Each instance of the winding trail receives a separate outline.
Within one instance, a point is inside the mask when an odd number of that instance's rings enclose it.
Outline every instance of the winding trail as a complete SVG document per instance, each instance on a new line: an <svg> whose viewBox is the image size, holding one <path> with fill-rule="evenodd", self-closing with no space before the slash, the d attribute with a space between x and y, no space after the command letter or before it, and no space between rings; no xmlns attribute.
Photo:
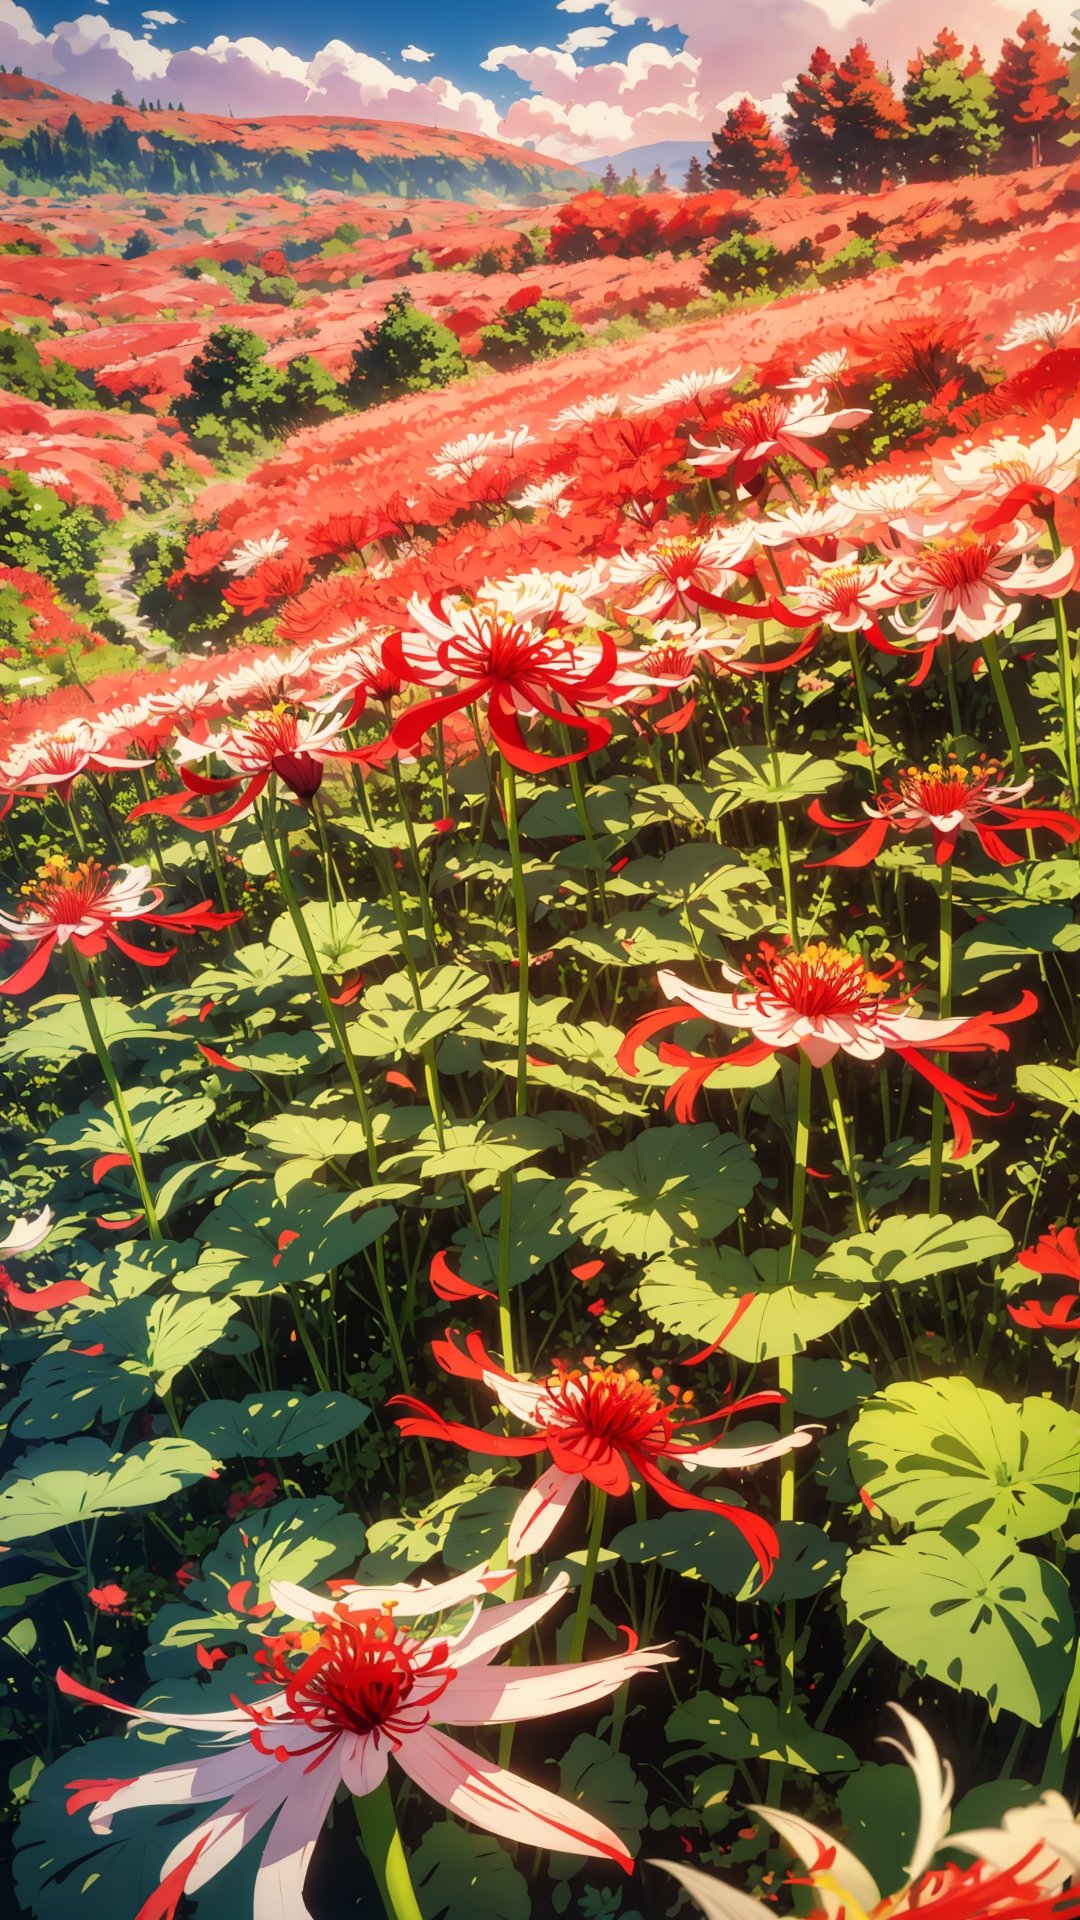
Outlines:
<svg viewBox="0 0 1080 1920"><path fill-rule="evenodd" d="M140 611L136 586L136 572L131 553L132 546L148 533L162 530L176 517L177 507L172 506L153 515L127 514L116 526L113 537L104 547L97 572L97 584L102 601L130 644L149 658L174 665L180 657L168 638L154 638L157 632Z"/></svg>

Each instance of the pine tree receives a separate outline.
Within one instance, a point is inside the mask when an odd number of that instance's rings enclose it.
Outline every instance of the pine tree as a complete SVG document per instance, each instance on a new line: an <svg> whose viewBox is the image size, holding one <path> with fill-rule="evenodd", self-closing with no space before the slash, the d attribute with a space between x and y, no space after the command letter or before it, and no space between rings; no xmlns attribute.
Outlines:
<svg viewBox="0 0 1080 1920"><path fill-rule="evenodd" d="M834 131L833 146L835 177L841 188L866 191L878 188L883 177L897 172L907 127L903 103L896 99L888 73L878 68L864 40L855 42L834 73L832 91Z"/></svg>
<svg viewBox="0 0 1080 1920"><path fill-rule="evenodd" d="M658 163L650 174L645 191L651 193L661 193L667 190L667 177Z"/></svg>
<svg viewBox="0 0 1080 1920"><path fill-rule="evenodd" d="M1017 164L1043 165L1045 141L1062 127L1068 113L1066 90L1070 70L1058 46L1051 40L1049 26L1034 9L1019 23L1014 40L1005 40L993 81L996 109L1004 128L1006 156Z"/></svg>
<svg viewBox="0 0 1080 1920"><path fill-rule="evenodd" d="M722 128L715 134L707 171L709 183L714 187L732 189L750 195L759 194L778 195L791 190L798 183L798 174L787 147L774 131L767 115L753 100L745 96L729 112Z"/></svg>
<svg viewBox="0 0 1080 1920"><path fill-rule="evenodd" d="M609 162L602 179L602 189L606 197L610 197L618 192L620 183L619 177L613 164Z"/></svg>
<svg viewBox="0 0 1080 1920"><path fill-rule="evenodd" d="M784 128L791 160L815 188L823 188L832 183L834 162L833 155L836 64L831 55L820 45L814 52L806 69L798 75L788 92Z"/></svg>
<svg viewBox="0 0 1080 1920"><path fill-rule="evenodd" d="M926 55L920 50L909 64L909 75L903 95L908 125L905 165L909 176L922 178L951 177L961 173L983 173L1002 142L1001 128L993 109L993 88L976 51L966 61L962 44L949 29L941 31Z"/></svg>
<svg viewBox="0 0 1080 1920"><path fill-rule="evenodd" d="M698 156L694 153L691 157L684 180L684 187L687 194L696 195L706 192L708 184L704 168Z"/></svg>
<svg viewBox="0 0 1080 1920"><path fill-rule="evenodd" d="M635 165L627 177L621 181L621 193L639 196L643 191L641 181Z"/></svg>

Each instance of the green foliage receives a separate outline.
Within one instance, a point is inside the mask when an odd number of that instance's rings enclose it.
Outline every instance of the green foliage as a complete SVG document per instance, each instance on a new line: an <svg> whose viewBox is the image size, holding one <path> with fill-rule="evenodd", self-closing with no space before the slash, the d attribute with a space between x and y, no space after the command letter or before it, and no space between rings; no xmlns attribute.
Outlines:
<svg viewBox="0 0 1080 1920"><path fill-rule="evenodd" d="M505 309L496 323L481 329L482 355L496 367L507 368L533 361L548 359L579 346L585 336L573 318L572 311L564 301L542 298L511 313Z"/></svg>
<svg viewBox="0 0 1080 1920"><path fill-rule="evenodd" d="M373 405L407 393L445 386L466 372L466 363L455 335L447 327L416 308L403 290L393 294L383 318L364 333L362 345L354 352L347 382L348 397L357 405Z"/></svg>
<svg viewBox="0 0 1080 1920"><path fill-rule="evenodd" d="M786 256L765 236L745 232L735 234L720 242L706 257L705 282L713 290L732 298L752 293L777 291L787 278L788 266Z"/></svg>
<svg viewBox="0 0 1080 1920"><path fill-rule="evenodd" d="M92 392L68 363L59 357L42 357L29 333L0 327L0 389L37 401L54 408L86 408L95 404Z"/></svg>

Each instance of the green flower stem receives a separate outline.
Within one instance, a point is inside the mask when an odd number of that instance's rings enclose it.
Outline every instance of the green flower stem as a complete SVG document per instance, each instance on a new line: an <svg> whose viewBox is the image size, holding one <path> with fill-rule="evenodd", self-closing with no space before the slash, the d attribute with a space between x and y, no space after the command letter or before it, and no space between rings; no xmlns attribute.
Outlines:
<svg viewBox="0 0 1080 1920"><path fill-rule="evenodd" d="M570 761L568 770L576 809L584 838L589 851L597 886L598 901L603 922L606 926L608 915L605 881L602 862L597 859L595 841L588 815L581 777L579 761Z"/></svg>
<svg viewBox="0 0 1080 1920"><path fill-rule="evenodd" d="M1080 1645L1078 1645L1070 1678L1061 1707L1053 1728L1049 1751L1043 1773L1042 1784L1044 1789L1062 1790L1067 1764L1075 1743L1080 1722Z"/></svg>
<svg viewBox="0 0 1080 1920"><path fill-rule="evenodd" d="M939 972L938 1013L940 1018L948 1018L951 1012L953 957L953 891L952 864L950 859L939 871ZM940 1094L935 1093L933 1099L929 1207L930 1214L938 1212L941 1205L945 1116L945 1106ZM937 1056L939 1066L947 1063L944 1056Z"/></svg>
<svg viewBox="0 0 1080 1920"><path fill-rule="evenodd" d="M394 754L391 764L399 811L404 827L416 884L424 933L433 963L438 961L438 948L433 916L414 826L408 806L401 777L399 759Z"/></svg>
<svg viewBox="0 0 1080 1920"><path fill-rule="evenodd" d="M1078 765L1078 753L1076 715L1076 693L1073 663L1063 597L1053 598L1052 609L1055 629L1067 773L1073 807L1080 805L1080 769ZM1062 547L1052 512L1047 518L1048 533L1055 557L1060 557Z"/></svg>
<svg viewBox="0 0 1080 1920"><path fill-rule="evenodd" d="M1025 763L1017 724L1005 681L996 635L991 633L986 636L983 645L983 652L1009 746L1013 772L1016 779L1022 782L1026 777Z"/></svg>
<svg viewBox="0 0 1080 1920"><path fill-rule="evenodd" d="M573 1665L581 1662L590 1616L594 1584L602 1539L607 1500L607 1494L594 1488L592 1492L592 1514L582 1580L579 1592L568 1657L569 1663Z"/></svg>
<svg viewBox="0 0 1080 1920"><path fill-rule="evenodd" d="M515 771L508 763L503 762L503 790L507 829L512 868L512 888L515 912L518 977L517 1016L517 1055L515 1089L515 1114L520 1117L526 1113L527 1083L527 1047L529 988L528 918L521 845Z"/></svg>
<svg viewBox="0 0 1080 1920"><path fill-rule="evenodd" d="M69 962L86 1029L108 1087L126 1150L130 1158L150 1236L157 1241L162 1241L164 1237L160 1228L142 1160L121 1088L97 1016L87 974L72 944L68 943L67 950Z"/></svg>
<svg viewBox="0 0 1080 1920"><path fill-rule="evenodd" d="M205 837L215 878L215 883L221 907L224 912L231 911L216 832L210 831ZM234 925L230 924L227 931L231 943L235 938Z"/></svg>
<svg viewBox="0 0 1080 1920"><path fill-rule="evenodd" d="M378 1179L377 1157L369 1109L357 1068L338 1009L334 1005L289 873L287 836L280 844L275 839L271 802L262 817L264 839L275 865L284 900L309 968L318 999L350 1082L364 1130L370 1177L374 1183ZM381 1309L395 1363L406 1391L412 1392L411 1374L402 1347L386 1278L382 1241L377 1241L374 1250L374 1271Z"/></svg>
<svg viewBox="0 0 1080 1920"><path fill-rule="evenodd" d="M822 1069L832 1121L837 1135L844 1167L848 1178L855 1217L859 1231L866 1231L867 1223L865 1208L859 1185L833 1063L828 1061Z"/></svg>
<svg viewBox="0 0 1080 1920"><path fill-rule="evenodd" d="M379 1787L365 1795L353 1797L353 1805L365 1852L377 1882L388 1920L424 1920L413 1886L407 1860L398 1828L388 1783L385 1777Z"/></svg>
<svg viewBox="0 0 1080 1920"><path fill-rule="evenodd" d="M792 943L797 949L800 943L798 923L795 912L790 850L781 802L775 805L777 840L785 905L785 916ZM766 673L762 672L758 675L762 720L774 783L778 789L780 783L780 768L771 725ZM764 635L759 632L761 651L764 660Z"/></svg>
<svg viewBox="0 0 1080 1920"><path fill-rule="evenodd" d="M804 1222L808 1171L812 1091L811 1064L805 1053L799 1051L790 1236L789 1283L795 1280ZM795 1657L797 1628L795 1602L789 1598L783 1602L779 1640L779 1720L782 1737L784 1724L793 1711L795 1698ZM780 1410L781 1433L787 1436L794 1427L794 1358L792 1354L777 1356L777 1386L784 1397ZM779 1518L781 1524L794 1521L796 1501L796 1473L794 1452L787 1453L780 1461ZM768 1804L779 1805L787 1763L779 1759L770 1764L767 1793Z"/></svg>
<svg viewBox="0 0 1080 1920"><path fill-rule="evenodd" d="M874 734L869 712L868 698L856 634L850 631L846 637L860 712L863 735L867 749L872 783L875 793L879 785L876 765Z"/></svg>

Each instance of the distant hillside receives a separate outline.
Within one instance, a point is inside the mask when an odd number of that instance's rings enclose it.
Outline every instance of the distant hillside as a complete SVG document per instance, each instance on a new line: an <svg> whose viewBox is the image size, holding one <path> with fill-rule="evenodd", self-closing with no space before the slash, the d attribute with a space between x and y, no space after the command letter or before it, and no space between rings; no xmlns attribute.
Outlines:
<svg viewBox="0 0 1080 1920"><path fill-rule="evenodd" d="M247 188L281 193L296 188L462 200L480 192L521 200L565 196L584 184L584 175L564 163L478 135L404 123L310 115L242 119L176 110L155 111L91 101L18 76L0 74L0 190L14 195L138 188L163 193L189 192L234 194Z"/></svg>

